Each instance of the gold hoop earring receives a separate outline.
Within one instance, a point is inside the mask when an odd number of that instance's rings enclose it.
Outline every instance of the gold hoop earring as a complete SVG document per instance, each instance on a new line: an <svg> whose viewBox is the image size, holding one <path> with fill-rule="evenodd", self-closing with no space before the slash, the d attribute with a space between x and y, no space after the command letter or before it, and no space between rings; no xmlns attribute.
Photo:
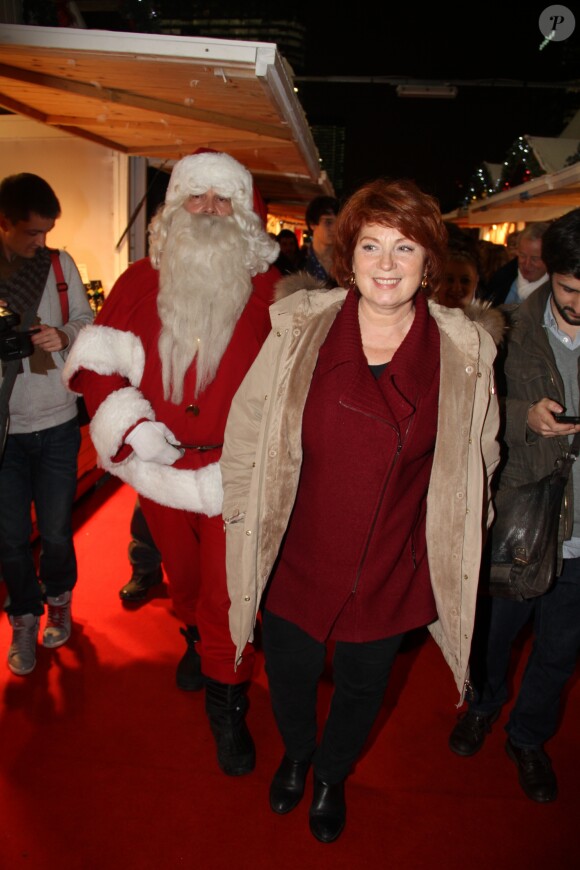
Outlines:
<svg viewBox="0 0 580 870"><path fill-rule="evenodd" d="M421 284L421 289L426 290L429 284L427 274L425 273L422 279Z"/></svg>
<svg viewBox="0 0 580 870"><path fill-rule="evenodd" d="M356 279L354 273L355 272L352 272L348 280L349 287L353 290L356 286Z"/></svg>

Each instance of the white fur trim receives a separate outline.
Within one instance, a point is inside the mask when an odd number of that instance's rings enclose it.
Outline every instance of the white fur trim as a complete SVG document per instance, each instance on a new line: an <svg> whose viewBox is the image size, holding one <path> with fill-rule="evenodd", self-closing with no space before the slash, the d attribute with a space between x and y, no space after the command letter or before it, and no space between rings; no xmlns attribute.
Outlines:
<svg viewBox="0 0 580 870"><path fill-rule="evenodd" d="M172 171L166 194L165 203L169 205L184 201L189 195L204 193L212 187L220 195L235 199L249 212L253 212L253 182L251 174L237 160L225 153L206 152L185 157L176 163Z"/></svg>
<svg viewBox="0 0 580 870"><path fill-rule="evenodd" d="M124 442L125 433L140 419L156 420L150 404L136 388L128 387L112 393L102 402L91 422L90 429L92 439L102 467L131 486L140 494L160 504L170 507L213 516L220 514L222 509L223 493L219 463L212 463L198 470L180 469L142 460L133 452L123 461L114 463L113 458L118 452Z"/></svg>
<svg viewBox="0 0 580 870"><path fill-rule="evenodd" d="M70 352L63 370L63 378L67 387L74 374L82 369L105 375L117 374L128 379L133 386L140 385L145 363L145 353L140 339L133 333L99 325L90 325L81 330Z"/></svg>
<svg viewBox="0 0 580 870"><path fill-rule="evenodd" d="M212 516L222 514L223 491L219 463L212 463L198 470L179 469L172 466L166 466L153 462L143 462L133 453L127 462L107 469L131 486L140 494L158 503L169 507Z"/></svg>
<svg viewBox="0 0 580 870"><path fill-rule="evenodd" d="M131 386L112 392L100 405L90 423L90 432L93 443L103 466L108 470L112 470L118 465L111 460L118 452L123 444L126 432L140 420L155 420L155 415L151 405L143 396L140 391Z"/></svg>

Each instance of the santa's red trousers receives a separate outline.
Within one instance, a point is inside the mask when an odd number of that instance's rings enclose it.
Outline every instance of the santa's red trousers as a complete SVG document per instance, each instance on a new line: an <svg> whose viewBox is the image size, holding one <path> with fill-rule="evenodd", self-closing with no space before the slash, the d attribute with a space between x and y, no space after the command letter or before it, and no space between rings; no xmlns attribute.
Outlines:
<svg viewBox="0 0 580 870"><path fill-rule="evenodd" d="M169 590L176 614L186 625L197 626L201 640L196 646L201 658L202 672L208 678L227 684L237 684L251 679L255 655L253 646L248 644L236 669L234 669L235 649L229 629L228 614L230 603L227 588L225 548L225 533L221 516L212 517L163 506L140 495L142 510L156 545L160 551L169 584Z"/></svg>

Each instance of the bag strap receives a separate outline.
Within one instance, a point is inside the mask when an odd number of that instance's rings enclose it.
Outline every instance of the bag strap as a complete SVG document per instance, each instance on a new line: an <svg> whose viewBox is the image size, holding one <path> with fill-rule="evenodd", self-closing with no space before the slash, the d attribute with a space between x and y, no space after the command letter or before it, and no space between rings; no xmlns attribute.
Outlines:
<svg viewBox="0 0 580 870"><path fill-rule="evenodd" d="M580 433L576 433L572 442L570 446L569 452L574 454L576 458L580 452Z"/></svg>
<svg viewBox="0 0 580 870"><path fill-rule="evenodd" d="M580 452L580 433L576 433L571 443L567 452L562 460L557 460L555 464L568 464L569 469L576 460Z"/></svg>
<svg viewBox="0 0 580 870"><path fill-rule="evenodd" d="M575 460L577 461L580 450L580 433L576 433L567 453L556 460L555 467L553 474L565 482L568 478Z"/></svg>
<svg viewBox="0 0 580 870"><path fill-rule="evenodd" d="M61 307L63 320L63 324L67 324L69 317L68 284L65 280L59 255L59 251L55 249L50 249L49 253L51 258L52 266L56 279L56 284L59 295L59 299ZM579 445L580 447L580 438Z"/></svg>

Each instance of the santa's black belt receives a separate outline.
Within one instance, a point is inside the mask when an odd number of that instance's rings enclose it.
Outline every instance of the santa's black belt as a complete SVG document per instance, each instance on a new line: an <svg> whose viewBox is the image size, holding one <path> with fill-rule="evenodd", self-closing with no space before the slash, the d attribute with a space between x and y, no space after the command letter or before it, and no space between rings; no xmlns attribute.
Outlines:
<svg viewBox="0 0 580 870"><path fill-rule="evenodd" d="M203 445L187 444L181 443L175 446L185 449L189 449L196 450L200 452L204 452L212 450L219 449L223 447L223 443L219 444L207 445Z"/></svg>

